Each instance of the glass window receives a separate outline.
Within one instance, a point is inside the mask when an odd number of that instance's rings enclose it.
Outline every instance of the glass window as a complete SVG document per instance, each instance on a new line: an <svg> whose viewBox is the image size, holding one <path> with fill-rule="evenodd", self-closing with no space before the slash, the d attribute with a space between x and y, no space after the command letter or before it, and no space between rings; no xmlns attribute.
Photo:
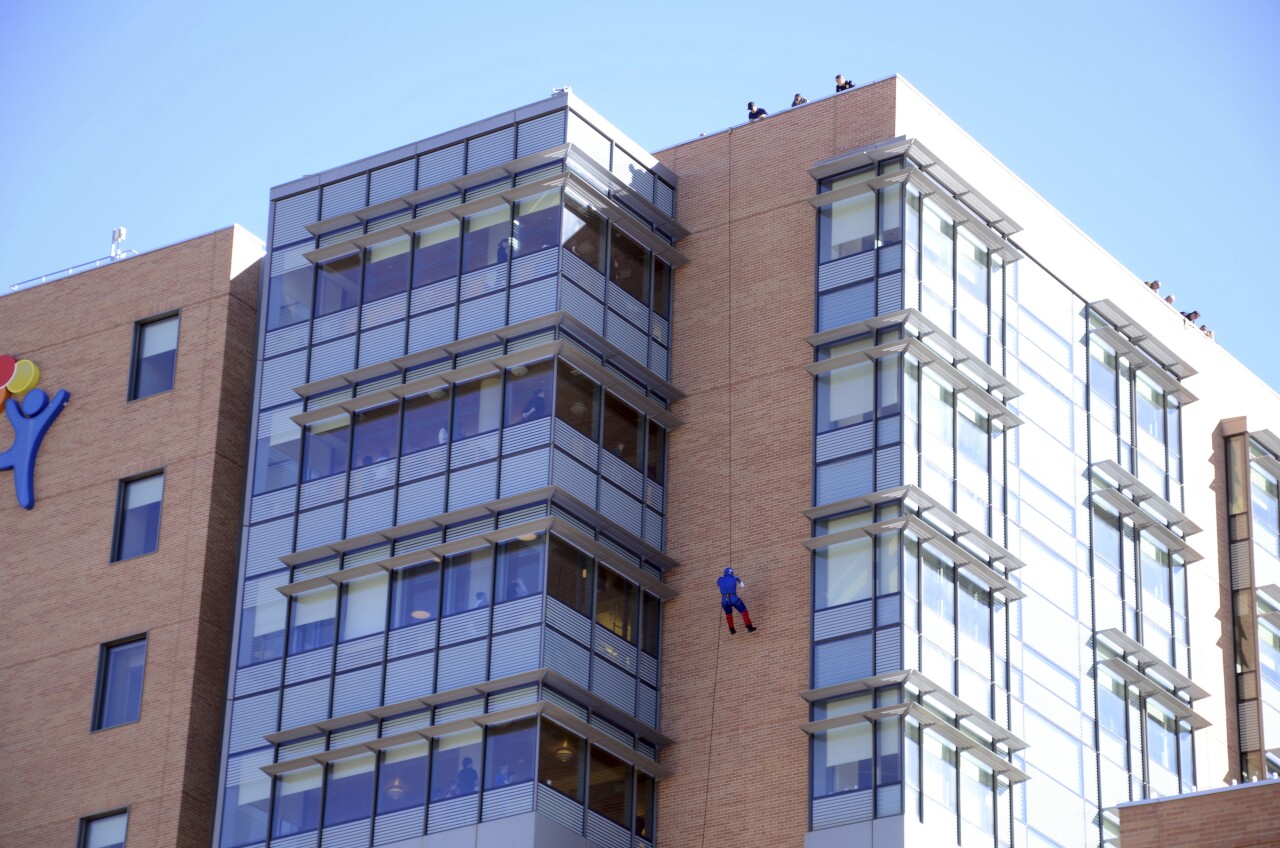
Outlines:
<svg viewBox="0 0 1280 848"><path fill-rule="evenodd" d="M449 443L449 424L450 402L448 392L441 388L408 399L405 403L404 421L402 438L402 454L406 456L416 452Z"/></svg>
<svg viewBox="0 0 1280 848"><path fill-rule="evenodd" d="M1119 739L1126 739L1126 687L1122 682L1111 675L1099 670L1098 679L1098 711L1099 725Z"/></svg>
<svg viewBox="0 0 1280 848"><path fill-rule="evenodd" d="M269 331L302 322L310 318L311 302L314 286L314 267L305 263L303 266L272 276L269 281L267 305L267 330Z"/></svg>
<svg viewBox="0 0 1280 848"><path fill-rule="evenodd" d="M895 415L901 412L900 388L902 380L902 355L889 356L876 361L878 391L878 408L880 416Z"/></svg>
<svg viewBox="0 0 1280 848"><path fill-rule="evenodd" d="M609 568L602 567L597 570L597 590L596 621L600 625L631 643L636 643L637 586Z"/></svg>
<svg viewBox="0 0 1280 848"><path fill-rule="evenodd" d="M348 415L343 414L314 424L305 429L303 457L303 483L319 479L347 471L350 429Z"/></svg>
<svg viewBox="0 0 1280 848"><path fill-rule="evenodd" d="M459 259L459 236L460 224L456 220L439 224L418 232L415 236L412 286L416 288L456 277L458 273Z"/></svg>
<svg viewBox="0 0 1280 848"><path fill-rule="evenodd" d="M244 763L244 760L257 756L252 754L236 763L233 758L232 764L240 767L241 781L225 788L221 827L220 848L235 848L239 846L265 842L267 837L272 779L257 769Z"/></svg>
<svg viewBox="0 0 1280 848"><path fill-rule="evenodd" d="M564 223L562 234L565 249L599 272L604 274L604 249L607 221L600 213L584 201L580 200L570 192L566 192L564 206Z"/></svg>
<svg viewBox="0 0 1280 848"><path fill-rule="evenodd" d="M817 432L822 433L839 428L871 420L874 407L874 362L864 361L855 364L837 368L818 377L818 399Z"/></svg>
<svg viewBox="0 0 1280 848"><path fill-rule="evenodd" d="M382 752L378 783L377 813L384 814L425 804L429 742L421 741L387 749Z"/></svg>
<svg viewBox="0 0 1280 848"><path fill-rule="evenodd" d="M513 366L507 373L506 390L506 425L511 426L544 418L549 414L553 381L554 360L546 360L528 365Z"/></svg>
<svg viewBox="0 0 1280 848"><path fill-rule="evenodd" d="M506 262L510 257L511 206L504 205L466 217L463 232L463 261L462 270L463 274L500 262Z"/></svg>
<svg viewBox="0 0 1280 848"><path fill-rule="evenodd" d="M860 721L853 724L813 734L813 797L822 797L843 792L871 789L873 785L873 724ZM860 703L856 709L843 710L839 701L828 705L827 717L834 717L865 709Z"/></svg>
<svg viewBox="0 0 1280 848"><path fill-rule="evenodd" d="M315 306L315 314L317 318L357 306L360 300L361 256L358 252L318 264Z"/></svg>
<svg viewBox="0 0 1280 848"><path fill-rule="evenodd" d="M654 829L656 802L656 782L653 777L642 771L636 771L635 826L635 834L651 842L654 838Z"/></svg>
<svg viewBox="0 0 1280 848"><path fill-rule="evenodd" d="M434 741L433 758L431 774L431 802L474 794L479 789L479 774L477 767L480 761L482 748L482 730L477 728L437 737Z"/></svg>
<svg viewBox="0 0 1280 848"><path fill-rule="evenodd" d="M915 249L919 249L921 203L921 196L916 188L908 186L905 208L905 221L904 232L905 240L909 246ZM915 272L916 270L913 266L910 271Z"/></svg>
<svg viewBox="0 0 1280 848"><path fill-rule="evenodd" d="M951 570L941 558L929 549L925 549L922 573L922 600L925 608L937 614L947 622L953 622L955 609L954 590Z"/></svg>
<svg viewBox="0 0 1280 848"><path fill-rule="evenodd" d="M990 647L991 639L991 619L990 592L985 588L961 575L958 588L959 610L958 628L961 633L973 639L983 646Z"/></svg>
<svg viewBox="0 0 1280 848"><path fill-rule="evenodd" d="M281 488L297 484L299 465L302 448L302 430L289 416L297 410L292 407L286 407L265 414L269 422L259 430L256 448L253 495L275 491Z"/></svg>
<svg viewBox="0 0 1280 848"><path fill-rule="evenodd" d="M179 316L174 316L137 323L135 332L134 355L130 400L140 399L172 389L174 384L179 323Z"/></svg>
<svg viewBox="0 0 1280 848"><path fill-rule="evenodd" d="M671 266L659 259L655 258L653 264L652 301L652 311L663 318L669 318L672 292L672 275Z"/></svg>
<svg viewBox="0 0 1280 848"><path fill-rule="evenodd" d="M646 468L648 478L658 485L664 485L665 477L666 429L650 418L648 425L648 442L646 454Z"/></svg>
<svg viewBox="0 0 1280 848"><path fill-rule="evenodd" d="M1170 590L1169 551L1154 543L1143 533L1141 540L1140 552L1142 591L1162 604L1170 604Z"/></svg>
<svg viewBox="0 0 1280 848"><path fill-rule="evenodd" d="M548 564L548 594L565 605L584 616L590 616L593 558L557 536L552 534L549 539Z"/></svg>
<svg viewBox="0 0 1280 848"><path fill-rule="evenodd" d="M543 560L545 545L542 535L529 534L500 544L498 548L498 567L496 588L499 602L510 601L541 592Z"/></svg>
<svg viewBox="0 0 1280 848"><path fill-rule="evenodd" d="M561 219L560 198L559 189L518 201L516 205L514 257L528 255L559 244L559 227Z"/></svg>
<svg viewBox="0 0 1280 848"><path fill-rule="evenodd" d="M641 468L641 446L644 435L645 417L610 392L605 392L603 443L608 452L622 459L637 470Z"/></svg>
<svg viewBox="0 0 1280 848"><path fill-rule="evenodd" d="M157 550L164 484L164 472L122 482L117 509L116 543L112 561L120 561L148 554Z"/></svg>
<svg viewBox="0 0 1280 848"><path fill-rule="evenodd" d="M902 238L902 202L901 185L892 185L880 191L881 224L881 243L886 245L900 242Z"/></svg>
<svg viewBox="0 0 1280 848"><path fill-rule="evenodd" d="M334 621L337 596L337 587L327 587L320 589L301 593L293 597L292 621L290 629L289 654L294 655L332 645L334 637Z"/></svg>
<svg viewBox="0 0 1280 848"><path fill-rule="evenodd" d="M901 782L902 775L901 764L901 727L899 718L887 718L876 721L878 785L889 785Z"/></svg>
<svg viewBox="0 0 1280 848"><path fill-rule="evenodd" d="M994 775L992 771L968 756L962 758L960 772L963 798L961 802L961 813L965 820L976 826L984 833L994 833Z"/></svg>
<svg viewBox="0 0 1280 848"><path fill-rule="evenodd" d="M439 616L440 566L439 562L429 562L397 570L393 573L391 623L393 629L424 623Z"/></svg>
<svg viewBox="0 0 1280 848"><path fill-rule="evenodd" d="M482 609L490 606L490 594L492 579L492 562L491 549L485 548L451 556L446 559L444 571L444 615L448 616L462 613L475 609Z"/></svg>
<svg viewBox="0 0 1280 848"><path fill-rule="evenodd" d="M658 656L661 636L661 599L645 591L642 595L642 650L653 656Z"/></svg>
<svg viewBox="0 0 1280 848"><path fill-rule="evenodd" d="M384 573L357 579L344 584L342 588L341 632L340 638L343 642L382 632L386 625L388 586L388 576Z"/></svg>
<svg viewBox="0 0 1280 848"><path fill-rule="evenodd" d="M560 363L557 372L555 399L556 416L595 443L598 438L598 423L600 412L600 387L582 372L564 363Z"/></svg>
<svg viewBox="0 0 1280 848"><path fill-rule="evenodd" d="M966 227L959 227L960 237L957 242L957 279L963 289L985 306L988 300L987 269L988 265L986 248L971 235Z"/></svg>
<svg viewBox="0 0 1280 848"><path fill-rule="evenodd" d="M957 803L956 790L957 751L952 745L929 731L924 731L923 736L923 777L924 785L923 789L927 796L941 803L954 812Z"/></svg>
<svg viewBox="0 0 1280 848"><path fill-rule="evenodd" d="M1177 774L1178 770L1177 759L1177 721L1175 717L1165 712L1152 701L1147 701L1147 749L1150 762Z"/></svg>
<svg viewBox="0 0 1280 848"><path fill-rule="evenodd" d="M502 382L500 377L490 377L456 385L454 391L454 438L459 440L495 430L499 427L502 398L501 387Z"/></svg>
<svg viewBox="0 0 1280 848"><path fill-rule="evenodd" d="M259 600L257 604L242 609L241 614L237 667L244 667L283 657L287 598L274 591L268 580L260 583L246 583L245 597L253 597L248 590L252 587Z"/></svg>
<svg viewBox="0 0 1280 848"><path fill-rule="evenodd" d="M364 467L384 462L394 458L397 445L400 407L399 403L390 403L372 409L360 411L354 414L352 456L356 457L357 467ZM390 475L388 470L386 483L391 483Z"/></svg>
<svg viewBox="0 0 1280 848"><path fill-rule="evenodd" d="M369 248L366 254L366 264L364 284L364 302L369 303L403 293L408 290L410 266L410 240L407 235Z"/></svg>
<svg viewBox="0 0 1280 848"><path fill-rule="evenodd" d="M858 253L874 248L876 240L876 192L870 189L862 193L820 208L819 261L823 262ZM864 180L868 175L866 171L831 181L828 189L835 191Z"/></svg>
<svg viewBox="0 0 1280 848"><path fill-rule="evenodd" d="M318 765L283 774L276 779L276 799L274 807L272 835L277 838L312 831L318 828L321 808L322 780L322 767Z"/></svg>
<svg viewBox="0 0 1280 848"><path fill-rule="evenodd" d="M987 472L989 465L989 452L990 442L988 434L988 420L987 415L964 402L957 404L959 428L957 446L959 450L959 456L971 463L983 473Z"/></svg>
<svg viewBox="0 0 1280 848"><path fill-rule="evenodd" d="M330 827L348 822L369 818L372 814L374 795L374 775L375 755L371 752L331 763L328 767L328 782L324 810L324 826Z"/></svg>
<svg viewBox="0 0 1280 848"><path fill-rule="evenodd" d="M1117 355L1096 341L1090 343L1089 374L1090 389L1095 396L1113 408L1117 405L1116 395L1118 382L1117 373Z"/></svg>
<svg viewBox="0 0 1280 848"><path fill-rule="evenodd" d="M814 556L814 574L815 608L819 610L870 598L873 594L874 556L874 539L864 536L816 550Z"/></svg>
<svg viewBox="0 0 1280 848"><path fill-rule="evenodd" d="M93 729L99 730L133 722L139 721L144 675L147 643L146 636L123 642L101 646L100 663Z"/></svg>
<svg viewBox="0 0 1280 848"><path fill-rule="evenodd" d="M589 809L625 828L631 826L632 767L600 748L592 745L590 751L589 788L588 803Z"/></svg>
<svg viewBox="0 0 1280 848"><path fill-rule="evenodd" d="M583 789L582 782L586 741L554 723L543 719L539 732L538 783L552 788L578 802L583 801Z"/></svg>
<svg viewBox="0 0 1280 848"><path fill-rule="evenodd" d="M1163 394L1159 389L1140 377L1136 382L1134 396L1138 435L1138 447L1156 455L1163 455L1165 440L1165 420Z"/></svg>
<svg viewBox="0 0 1280 848"><path fill-rule="evenodd" d="M642 245L616 226L610 226L610 264L609 279L626 293L644 305L648 302L646 272L649 262L649 253Z"/></svg>
<svg viewBox="0 0 1280 848"><path fill-rule="evenodd" d="M901 573L901 533L880 534L877 538L877 594L882 595L894 594L900 591Z"/></svg>
<svg viewBox="0 0 1280 848"><path fill-rule="evenodd" d="M532 717L507 724L490 726L486 732L485 789L494 789L527 782L533 779L535 757L536 719Z"/></svg>
<svg viewBox="0 0 1280 848"><path fill-rule="evenodd" d="M955 231L955 226L951 219L929 200L925 200L923 206L923 214L922 218L923 228L922 251L927 259L943 272L947 279L951 279L953 266L953 246Z"/></svg>
<svg viewBox="0 0 1280 848"><path fill-rule="evenodd" d="M126 840L127 820L128 816L127 812L118 812L84 820L82 824L81 848L125 848Z"/></svg>

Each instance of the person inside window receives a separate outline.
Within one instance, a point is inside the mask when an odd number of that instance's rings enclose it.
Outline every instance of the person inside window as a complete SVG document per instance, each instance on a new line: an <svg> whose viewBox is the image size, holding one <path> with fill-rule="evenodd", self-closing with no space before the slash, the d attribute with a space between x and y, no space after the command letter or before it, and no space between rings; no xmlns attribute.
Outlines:
<svg viewBox="0 0 1280 848"><path fill-rule="evenodd" d="M545 398L545 390L540 387L535 389L523 408L520 421L525 422L545 417L547 414Z"/></svg>
<svg viewBox="0 0 1280 848"><path fill-rule="evenodd" d="M753 102L748 102L748 120L752 122L756 121L768 115L767 111L757 105Z"/></svg>

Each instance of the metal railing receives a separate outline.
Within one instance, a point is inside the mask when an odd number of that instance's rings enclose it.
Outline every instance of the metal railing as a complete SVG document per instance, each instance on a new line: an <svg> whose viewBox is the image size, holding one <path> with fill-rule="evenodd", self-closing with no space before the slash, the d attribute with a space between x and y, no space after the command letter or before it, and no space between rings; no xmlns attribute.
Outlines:
<svg viewBox="0 0 1280 848"><path fill-rule="evenodd" d="M58 271L38 277L32 278L9 286L10 291L16 291L53 281L66 278L78 273L96 268L138 255L136 250L125 250L118 255L105 257L92 261L83 263Z"/></svg>

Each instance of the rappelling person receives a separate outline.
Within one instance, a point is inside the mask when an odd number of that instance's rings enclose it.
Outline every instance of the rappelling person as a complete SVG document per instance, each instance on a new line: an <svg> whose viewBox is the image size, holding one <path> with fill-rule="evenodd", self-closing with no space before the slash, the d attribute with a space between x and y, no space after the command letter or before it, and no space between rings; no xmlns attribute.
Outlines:
<svg viewBox="0 0 1280 848"><path fill-rule="evenodd" d="M722 597L722 605L728 625L729 632L732 636L737 632L734 626L733 610L740 612L748 632L755 632L758 628L753 625L746 605L738 595L738 591L746 585L740 578L736 578L733 567L726 567L722 576L717 579L717 585Z"/></svg>

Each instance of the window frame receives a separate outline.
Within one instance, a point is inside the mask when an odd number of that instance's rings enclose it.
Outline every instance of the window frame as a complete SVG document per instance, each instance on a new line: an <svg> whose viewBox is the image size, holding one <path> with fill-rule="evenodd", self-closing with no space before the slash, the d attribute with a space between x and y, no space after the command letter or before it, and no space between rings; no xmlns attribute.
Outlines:
<svg viewBox="0 0 1280 848"><path fill-rule="evenodd" d="M160 519L163 520L163 479L166 475L166 467L162 466L159 468L122 478L117 481L117 493L109 562L114 563L127 561L155 553L159 550L160 528L158 520L156 532L156 547L147 552L127 557L120 557L120 547L123 540L124 523L126 511L125 507L127 490L130 484L158 476L162 478L162 482Z"/></svg>
<svg viewBox="0 0 1280 848"><path fill-rule="evenodd" d="M90 827L93 822L119 815L125 815L125 845L127 846L130 806L126 806L79 818L77 841L77 848L87 848Z"/></svg>
<svg viewBox="0 0 1280 848"><path fill-rule="evenodd" d="M144 329L146 326L173 318L178 319L178 335L181 331L181 308L134 321L127 395L126 402L130 403L172 391L176 384L177 362L179 343L175 338L173 372L170 378L170 384L168 388L141 396L137 395L139 372L142 360L141 354Z"/></svg>
<svg viewBox="0 0 1280 848"><path fill-rule="evenodd" d="M98 664L95 682L90 732L94 733L141 722L142 694L141 689L145 689L145 676L147 645L143 649L143 665L142 686L138 694L139 707L137 718L116 724L102 725L102 719L106 698L106 677L111 649L140 642L147 643L149 639L149 632L144 632L98 644L99 646Z"/></svg>

